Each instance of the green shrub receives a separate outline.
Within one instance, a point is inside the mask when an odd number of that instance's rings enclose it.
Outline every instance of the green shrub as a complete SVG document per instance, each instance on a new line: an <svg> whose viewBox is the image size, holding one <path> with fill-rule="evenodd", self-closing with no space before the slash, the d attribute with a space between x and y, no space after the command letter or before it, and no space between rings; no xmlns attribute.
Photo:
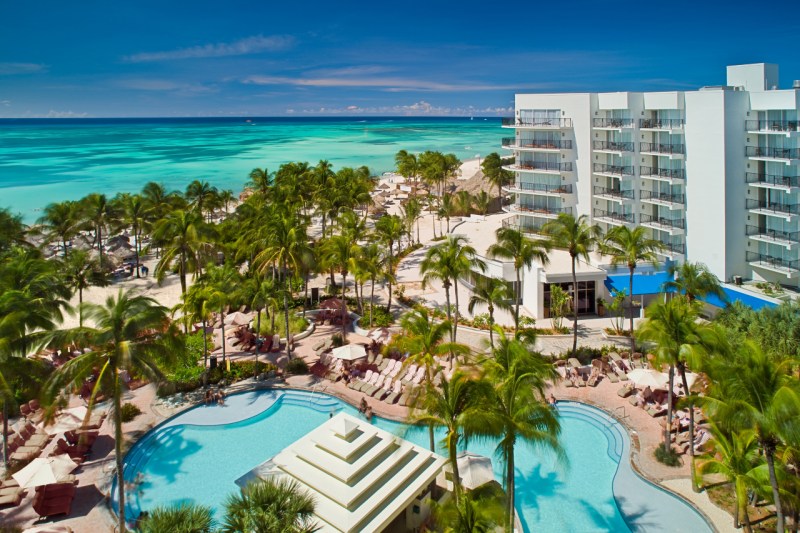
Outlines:
<svg viewBox="0 0 800 533"><path fill-rule="evenodd" d="M488 313L479 314L474 316L472 320L472 327L480 329L489 329L489 323L490 317Z"/></svg>
<svg viewBox="0 0 800 533"><path fill-rule="evenodd" d="M654 454L657 461L667 466L673 467L677 467L681 465L680 457L671 447L665 448L664 443L661 443L656 449Z"/></svg>
<svg viewBox="0 0 800 533"><path fill-rule="evenodd" d="M143 412L135 404L129 403L123 403L120 409L121 422L125 423L130 422Z"/></svg>
<svg viewBox="0 0 800 533"><path fill-rule="evenodd" d="M391 313L386 311L385 307L381 305L375 305L372 311L373 315L372 327L388 327L394 323L394 318ZM360 322L361 327L369 327L370 306L366 305L364 311L364 315Z"/></svg>
<svg viewBox="0 0 800 533"><path fill-rule="evenodd" d="M332 345L334 348L339 347L344 345L344 341L342 335L338 333L332 335Z"/></svg>
<svg viewBox="0 0 800 533"><path fill-rule="evenodd" d="M309 370L308 366L305 361L301 358L294 358L287 363L286 370L287 374L298 375L307 374Z"/></svg>
<svg viewBox="0 0 800 533"><path fill-rule="evenodd" d="M276 333L280 335L283 339L285 336L285 318L281 313L276 319L275 326L276 330L274 332L271 327L271 321L262 316L262 320L260 334L262 338L270 338ZM296 335L305 331L308 327L308 320L302 317L302 316L290 315L289 320L289 329L291 334Z"/></svg>

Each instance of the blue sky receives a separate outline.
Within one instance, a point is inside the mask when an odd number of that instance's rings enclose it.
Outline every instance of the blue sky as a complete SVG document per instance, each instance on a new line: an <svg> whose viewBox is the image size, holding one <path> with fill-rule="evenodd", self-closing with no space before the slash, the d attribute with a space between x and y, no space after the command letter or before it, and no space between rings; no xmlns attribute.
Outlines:
<svg viewBox="0 0 800 533"><path fill-rule="evenodd" d="M506 114L516 92L537 92L689 89L724 83L726 64L767 62L780 63L782 88L800 77L800 56L796 53L800 25L796 0L778 0L765 3L764 21L756 21L759 4L734 0L722 3L699 1L642 2L524 1L396 2L311 1L217 1L83 0L76 2L45 0L37 2L4 2L0 12L0 117L206 116L345 115Z"/></svg>

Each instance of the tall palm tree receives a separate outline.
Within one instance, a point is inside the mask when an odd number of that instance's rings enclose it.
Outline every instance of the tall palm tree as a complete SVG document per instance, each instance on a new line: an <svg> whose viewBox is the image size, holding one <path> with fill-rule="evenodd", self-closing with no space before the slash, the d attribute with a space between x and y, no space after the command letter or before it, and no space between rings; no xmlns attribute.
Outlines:
<svg viewBox="0 0 800 533"><path fill-rule="evenodd" d="M602 254L610 257L612 266L625 265L629 269L630 321L630 333L631 353L635 352L634 324L633 311L633 282L635 270L640 262L648 262L658 265L657 253L665 248L661 241L653 239L648 236L648 230L642 226L638 226L632 230L625 225L615 227L607 233L599 248Z"/></svg>
<svg viewBox="0 0 800 533"><path fill-rule="evenodd" d="M219 196L219 192L217 188L204 181L194 180L187 187L185 195L190 207L202 215L207 211L210 216Z"/></svg>
<svg viewBox="0 0 800 533"><path fill-rule="evenodd" d="M225 312L227 308L238 305L238 300L239 294L237 290L241 279L239 272L232 266L228 264L222 266L210 266L207 270L206 274L203 280L203 285L208 288L209 292L208 298L210 306L218 311L220 319L221 340L222 350L222 363L224 367L226 363L226 357Z"/></svg>
<svg viewBox="0 0 800 533"><path fill-rule="evenodd" d="M95 234L95 245L97 246L100 256L100 264L102 268L104 261L103 231L116 222L119 213L115 210L113 205L104 194L92 193L81 200L83 217L86 225L92 228Z"/></svg>
<svg viewBox="0 0 800 533"><path fill-rule="evenodd" d="M490 348L494 350L494 324L495 326L494 313L495 309L510 311L512 308L509 302L513 296L507 282L498 278L481 276L478 280L474 288L468 304L468 311L472 314L477 305L486 305L488 309L489 321Z"/></svg>
<svg viewBox="0 0 800 533"><path fill-rule="evenodd" d="M401 326L403 330L403 335L396 337L393 343L397 348L410 354L404 363L417 365L425 368L425 380L426 386L432 386L436 372L441 368L437 358L453 353L460 354L465 354L470 351L466 346L451 342L446 342L445 338L451 331L449 321L435 322L425 309L407 312L401 319ZM433 426L429 425L430 450L435 452Z"/></svg>
<svg viewBox="0 0 800 533"><path fill-rule="evenodd" d="M709 271L707 266L702 263L694 263L686 261L680 264L671 263L668 268L668 273L670 280L664 284L664 289L669 290L673 290L679 294L683 294L690 301L710 295L714 295L724 301L726 297L719 280L714 274Z"/></svg>
<svg viewBox="0 0 800 533"><path fill-rule="evenodd" d="M440 200L440 204L438 212L439 219L445 218L446 222L446 233L450 234L450 218L455 214L456 206L453 195L449 193L445 193Z"/></svg>
<svg viewBox="0 0 800 533"><path fill-rule="evenodd" d="M171 507L160 506L150 511L145 519L137 521L137 531L141 533L160 533L168 531L172 533L213 533L214 529L213 511L211 507L185 502Z"/></svg>
<svg viewBox="0 0 800 533"><path fill-rule="evenodd" d="M482 364L486 371L487 379L493 384L495 399L489 403L494 428L499 426L498 433L500 439L495 452L500 456L505 467L505 487L508 500L506 530L510 532L513 528L515 503L515 446L518 441L522 441L535 448L553 451L561 461L565 461L565 454L558 441L561 428L557 415L544 401L545 387L556 379L555 369L549 362L532 350L530 345L515 338L508 338L501 332L497 344L490 357L483 359Z"/></svg>
<svg viewBox="0 0 800 533"><path fill-rule="evenodd" d="M432 515L438 531L445 533L495 533L498 527L503 526L505 519L505 496L501 488L495 484L489 483L464 493L458 503L451 499L443 504L432 502Z"/></svg>
<svg viewBox="0 0 800 533"><path fill-rule="evenodd" d="M250 172L248 181L245 186L251 188L256 192L261 194L263 200L267 200L274 177L274 173L270 173L268 169L255 168Z"/></svg>
<svg viewBox="0 0 800 533"><path fill-rule="evenodd" d="M250 483L245 488L230 495L225 502L225 513L220 531L224 533L280 532L289 533L311 533L319 529L314 520L315 504L313 498L301 490L295 481L282 479L272 479L264 481Z"/></svg>
<svg viewBox="0 0 800 533"><path fill-rule="evenodd" d="M419 220L422 215L422 204L415 198L409 198L401 207L401 211L406 227L406 232L408 236L410 245L414 243L414 237L413 232L415 223L416 223L417 235L417 242L420 242L419 229Z"/></svg>
<svg viewBox="0 0 800 533"><path fill-rule="evenodd" d="M487 215L490 205L491 199L486 191L479 191L477 194L473 195L472 201L474 206L479 213L484 216Z"/></svg>
<svg viewBox="0 0 800 533"><path fill-rule="evenodd" d="M342 330L342 336L346 343L347 335L347 322L346 318L347 312L346 300L347 282L347 276L353 266L353 261L359 254L359 246L347 233L340 235L336 235L327 240L325 244L325 252L328 258L329 264L336 266L342 277L342 304L341 308Z"/></svg>
<svg viewBox="0 0 800 533"><path fill-rule="evenodd" d="M589 253L599 243L601 231L599 225L589 225L587 215L582 215L576 219L572 214L560 213L557 219L545 224L543 231L549 238L551 244L554 248L565 249L570 254L574 296L573 301L573 357L577 352L578 318L578 307L577 303L578 288L576 270L576 264L579 259L589 263Z"/></svg>
<svg viewBox="0 0 800 533"><path fill-rule="evenodd" d="M388 263L386 266L388 289L388 301L386 309L387 313L391 311L392 295L392 285L394 277L395 260L393 247L396 242L399 248L399 241L403 233L403 225L401 219L396 215L388 215L380 218L375 224L376 235L379 241L386 244L388 253Z"/></svg>
<svg viewBox="0 0 800 533"><path fill-rule="evenodd" d="M79 326L83 326L83 291L91 286L104 287L109 285L110 281L106 273L102 270L98 261L90 256L89 253L83 250L75 250L63 261L63 274L67 283L72 289L77 291L79 299L78 313L79 315Z"/></svg>
<svg viewBox="0 0 800 533"><path fill-rule="evenodd" d="M445 435L442 440L442 445L447 451L453 475L454 496L457 504L461 496L462 490L457 460L459 443L466 442L471 436L491 434L487 430L492 420L487 414L486 405L492 393L491 384L481 379L475 379L460 371L456 371L449 380L444 377L439 387L427 384L421 397L415 404L409 418L411 423L433 427L441 427L445 429Z"/></svg>
<svg viewBox="0 0 800 533"><path fill-rule="evenodd" d="M119 220L120 226L131 227L135 241L135 245L134 249L136 261L136 277L140 278L140 266L141 244L143 234L149 223L149 215L147 203L142 196L134 194L133 195L125 193L120 195L115 199L118 204Z"/></svg>
<svg viewBox="0 0 800 533"><path fill-rule="evenodd" d="M414 190L416 195L417 188L416 187L420 172L420 164L416 155L410 153L405 150L400 150L395 156L395 163L397 172L407 180L413 181L415 186Z"/></svg>
<svg viewBox="0 0 800 533"><path fill-rule="evenodd" d="M27 239L27 234L28 230L27 226L23 224L21 215L13 215L8 208L0 208L0 254L5 252L15 245L24 246L31 246Z"/></svg>
<svg viewBox="0 0 800 533"><path fill-rule="evenodd" d="M487 155L481 164L484 176L487 182L497 188L498 198L502 208L502 187L506 186L513 182L514 175L509 171L503 169L503 162L500 156L494 152Z"/></svg>
<svg viewBox="0 0 800 533"><path fill-rule="evenodd" d="M528 238L519 230L507 226L496 231L496 243L489 247L488 256L510 260L514 263L516 275L514 321L515 319L515 334L519 329L519 310L522 297L522 285L521 272L523 267L530 268L536 260L544 266L549 262L548 253L551 247L549 242L542 240L534 241Z"/></svg>
<svg viewBox="0 0 800 533"><path fill-rule="evenodd" d="M125 483L123 475L123 444L121 406L124 385L122 374L144 375L154 381L163 377L158 362L171 361L175 352L176 336L168 331L168 310L151 298L121 291L115 296L109 296L103 305L84 303L85 315L94 325L63 334L81 346L90 347L90 351L83 353L60 367L45 385L45 397L54 401L73 387L82 385L94 371L98 371L89 401L89 412L93 409L96 397L102 393L111 399L111 412L115 430L115 452L118 498L119 531L126 531L125 506Z"/></svg>
<svg viewBox="0 0 800 533"><path fill-rule="evenodd" d="M709 375L711 384L705 396L697 398L706 408L710 417L725 431L734 431L752 430L766 461L777 519L777 532L783 533L785 529L783 510L775 463L776 451L782 442L800 442L800 383L792 374L792 364L790 360L775 360L750 340L732 346L728 356L716 357L703 367Z"/></svg>
<svg viewBox="0 0 800 533"><path fill-rule="evenodd" d="M185 323L192 322L201 322L203 333L203 356L204 368L208 368L208 344L207 340L208 330L208 322L212 319L214 307L213 292L209 287L202 283L198 283L191 286L182 297L182 302L173 308L173 311L182 311L184 315L184 319Z"/></svg>
<svg viewBox="0 0 800 533"><path fill-rule="evenodd" d="M157 223L153 231L153 238L154 244L162 246L163 250L162 256L157 264L155 273L159 281L163 280L169 270L174 269L180 275L181 293L185 295L187 288L187 274L201 272L202 266L208 258L211 250L215 235L214 229L206 223L198 212L177 210L170 213Z"/></svg>
<svg viewBox="0 0 800 533"><path fill-rule="evenodd" d="M477 257L475 249L468 244L468 238L462 235L448 235L443 243L430 247L420 265L420 272L423 277L422 282L424 286L434 280L440 280L445 288L448 321L452 322L451 342L456 342L459 310L458 279L469 276L473 270L485 271L485 263ZM455 313L451 313L450 296L450 287L454 289L455 307Z"/></svg>
<svg viewBox="0 0 800 533"><path fill-rule="evenodd" d="M60 241L63 251L65 258L68 254L68 242L74 238L79 233L81 226L81 207L78 202L70 201L61 202L48 204L44 209L43 214L37 222L40 228L48 242Z"/></svg>
<svg viewBox="0 0 800 533"><path fill-rule="evenodd" d="M224 209L226 215L230 214L229 213L229 206L236 201L236 198L233 191L229 189L225 189L219 192L218 199L221 205Z"/></svg>

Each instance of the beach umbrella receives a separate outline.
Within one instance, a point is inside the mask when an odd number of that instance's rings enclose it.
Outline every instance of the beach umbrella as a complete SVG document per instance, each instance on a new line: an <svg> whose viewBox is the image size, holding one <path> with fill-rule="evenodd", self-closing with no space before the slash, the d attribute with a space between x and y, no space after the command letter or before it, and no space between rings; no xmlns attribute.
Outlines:
<svg viewBox="0 0 800 533"><path fill-rule="evenodd" d="M389 184L385 183L383 183L377 187L380 189L386 190L392 188Z"/></svg>
<svg viewBox="0 0 800 533"><path fill-rule="evenodd" d="M351 361L366 357L366 351L363 345L355 344L349 344L333 349L332 352L332 356L339 359Z"/></svg>
<svg viewBox="0 0 800 533"><path fill-rule="evenodd" d="M630 372L627 375L630 381L634 383L638 387L643 388L648 386L652 389L661 388L665 386L667 379L666 375L656 370L650 369L635 369Z"/></svg>
<svg viewBox="0 0 800 533"><path fill-rule="evenodd" d="M243 325L249 325L252 319L250 315L236 311L227 315L226 316L224 321L226 325L240 326Z"/></svg>
<svg viewBox="0 0 800 533"><path fill-rule="evenodd" d="M12 475L13 479L18 483L21 488L29 488L56 483L62 480L74 470L78 465L67 455L56 455L58 456L43 458L36 458L24 468Z"/></svg>
<svg viewBox="0 0 800 533"><path fill-rule="evenodd" d="M79 428L82 426L89 410L84 406L80 406L65 410L56 418L54 423L49 429L51 433L61 433Z"/></svg>
<svg viewBox="0 0 800 533"><path fill-rule="evenodd" d="M463 487L468 490L472 490L490 482L495 481L491 458L465 451L458 454L457 459L460 480Z"/></svg>
<svg viewBox="0 0 800 533"><path fill-rule="evenodd" d="M335 298L330 298L321 302L319 306L321 310L322 309L341 310L343 304L341 299Z"/></svg>

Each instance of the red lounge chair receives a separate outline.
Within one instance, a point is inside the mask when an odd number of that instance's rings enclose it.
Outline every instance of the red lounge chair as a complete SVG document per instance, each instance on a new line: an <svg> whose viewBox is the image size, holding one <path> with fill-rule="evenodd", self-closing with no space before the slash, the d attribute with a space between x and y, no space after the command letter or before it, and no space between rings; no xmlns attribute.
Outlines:
<svg viewBox="0 0 800 533"><path fill-rule="evenodd" d="M67 454L73 459L79 458L82 459L90 454L91 447L87 446L71 446L63 439L59 439L56 444L56 448L53 450L53 454L59 455L62 454Z"/></svg>
<svg viewBox="0 0 800 533"><path fill-rule="evenodd" d="M74 446L78 445L90 448L93 444L99 434L99 431L93 430L86 431L76 430L65 431L64 435L65 439L70 446Z"/></svg>
<svg viewBox="0 0 800 533"><path fill-rule="evenodd" d="M74 498L74 490L74 485L70 485L73 489L71 494L58 495L50 496L50 492L46 490L36 493L33 502L33 509L39 516L43 518L56 515L64 514L69 515L71 512L71 504Z"/></svg>

